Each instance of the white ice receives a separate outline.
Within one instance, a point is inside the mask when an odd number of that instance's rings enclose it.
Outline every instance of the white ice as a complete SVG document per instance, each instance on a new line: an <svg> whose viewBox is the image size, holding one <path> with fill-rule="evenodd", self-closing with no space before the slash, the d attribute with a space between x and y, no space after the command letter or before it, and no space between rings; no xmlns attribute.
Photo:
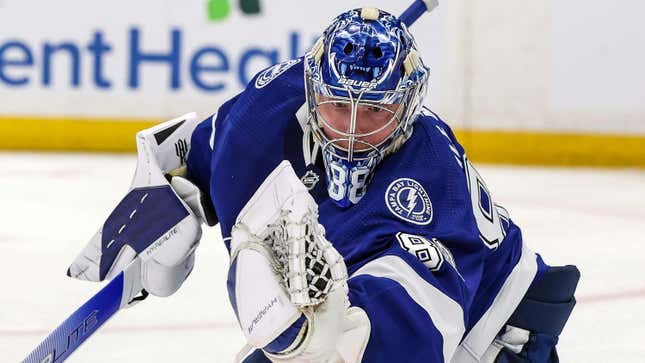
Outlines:
<svg viewBox="0 0 645 363"><path fill-rule="evenodd" d="M560 340L559 351L562 362L642 362L645 355L645 282L643 270L645 263L645 171L631 170L616 171L587 169L482 166L478 169L486 180L495 200L507 208L515 222L522 227L525 241L551 264L577 264L583 273L577 294L579 302ZM101 285L69 279L65 274L68 265L127 191L135 164L134 155L0 153L0 287L0 361L19 362L54 328L96 291ZM179 292L166 299L152 297L138 306L120 312L75 352L68 362L230 362L244 342L228 302L225 284L227 257L218 229L208 229L200 247L194 272Z"/></svg>

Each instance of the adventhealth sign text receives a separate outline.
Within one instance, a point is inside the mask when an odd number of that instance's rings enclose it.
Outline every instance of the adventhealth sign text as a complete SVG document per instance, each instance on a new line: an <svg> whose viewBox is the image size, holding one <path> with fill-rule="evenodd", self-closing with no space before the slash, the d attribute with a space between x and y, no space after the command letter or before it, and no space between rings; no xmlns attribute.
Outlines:
<svg viewBox="0 0 645 363"><path fill-rule="evenodd" d="M220 92L229 87L245 86L258 70L249 65L261 63L266 67L285 59L298 57L311 45L311 41L302 42L300 32L294 31L287 34L287 48L282 50L261 45L248 44L242 51L234 54L224 45L209 44L190 50L189 57L182 56L184 44L182 29L174 28L168 31L168 41L165 47L148 47L142 39L142 29L133 26L127 32L127 67L119 75L107 74L106 65L110 60L115 47L101 30L90 35L88 42L82 44L66 41L45 41L37 45L27 43L18 39L0 39L0 86L21 87L37 84L45 88L49 87L55 82L59 85L63 82L74 88L90 85L98 89L109 89L116 86L138 89L145 81L141 75L145 67L164 67L168 73L168 87L174 91L190 84L199 90L206 92ZM65 57L64 63L69 65L66 74L58 74L53 78L53 61ZM234 72L239 84L230 85L225 82L225 78L216 76ZM83 78L82 71L84 62L90 63L91 76ZM189 80L182 79L182 69L188 67ZM116 81L125 82L125 85L115 85ZM225 45L226 40L220 41Z"/></svg>

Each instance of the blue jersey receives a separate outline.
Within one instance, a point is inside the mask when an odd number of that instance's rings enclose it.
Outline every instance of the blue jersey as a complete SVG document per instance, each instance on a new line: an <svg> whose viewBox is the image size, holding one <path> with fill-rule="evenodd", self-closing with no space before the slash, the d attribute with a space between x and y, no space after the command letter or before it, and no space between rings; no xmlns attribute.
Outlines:
<svg viewBox="0 0 645 363"><path fill-rule="evenodd" d="M307 166L309 143L303 140L305 100L302 59L296 59L273 67L257 75L243 92L220 107L217 113L200 124L194 133L188 162L189 176L204 190L209 191L226 241L238 214L266 177L283 160L288 160L319 204L319 221L326 228L327 238L344 257L349 271L349 297L351 304L365 310L370 320L371 329L363 360L370 362L388 362L404 360L410 362L476 361L480 358L509 317L532 282L546 267L539 257L523 245L520 229L512 222L506 210L496 204L484 181L467 157L448 125L428 109L415 121L413 134L398 151L385 158L377 168L364 196L359 203L348 208L341 208L328 197L323 168L313 161Z"/></svg>

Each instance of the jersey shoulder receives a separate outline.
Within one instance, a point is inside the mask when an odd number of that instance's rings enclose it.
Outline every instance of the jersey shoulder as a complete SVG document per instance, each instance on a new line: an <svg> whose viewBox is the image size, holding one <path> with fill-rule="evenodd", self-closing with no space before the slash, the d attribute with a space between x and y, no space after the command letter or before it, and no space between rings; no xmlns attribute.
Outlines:
<svg viewBox="0 0 645 363"><path fill-rule="evenodd" d="M287 154L301 138L302 132L296 116L297 111L305 104L302 57L275 65L262 71L256 75L228 108L218 113L215 125L211 164L211 196L221 223L223 235L228 235L238 213L269 173L283 160L288 159Z"/></svg>
<svg viewBox="0 0 645 363"><path fill-rule="evenodd" d="M521 235L508 232L513 228L518 229L511 221L508 211L497 203L483 177L467 156L465 150L460 144L451 128L435 113L426 108L419 120L420 128L424 130L425 142L431 143L433 148L433 157L437 160L433 166L439 170L442 175L440 179L445 189L451 191L441 196L449 201L447 210L463 210L466 218L460 223L448 223L448 228L455 228L454 225L459 225L475 240L486 246L486 251L492 254L496 252L507 236L511 235L513 240L521 241ZM441 183L427 185L431 188L441 187ZM514 243L510 242L506 245Z"/></svg>
<svg viewBox="0 0 645 363"><path fill-rule="evenodd" d="M418 127L425 137L425 141L431 144L436 157L438 157L445 161L463 168L463 160L466 154L465 150L458 140L450 126L435 113L428 108L424 108L417 121Z"/></svg>
<svg viewBox="0 0 645 363"><path fill-rule="evenodd" d="M404 162L404 166L391 167L391 172L418 178L421 183L430 188L441 188L448 187L454 191L458 190L462 193L467 192L463 187L466 185L462 182L465 175L465 153L464 149L457 140L450 126L442 120L439 116L428 109L424 109L417 119L414 124L414 130L411 136L403 145L401 149L392 155L397 163Z"/></svg>
<svg viewBox="0 0 645 363"><path fill-rule="evenodd" d="M279 88L284 91L291 89L296 92L303 89L304 85L303 78L304 74L303 61L303 57L292 59L276 64L257 73L249 83L247 90L254 90L260 92L265 89L270 92L272 90Z"/></svg>
<svg viewBox="0 0 645 363"><path fill-rule="evenodd" d="M302 58L298 58L279 63L260 72L253 78L239 96L227 117L235 126L242 128L251 128L257 132L251 131L252 134L264 135L264 127L273 127L281 120L289 119L305 102L304 81L304 72Z"/></svg>
<svg viewBox="0 0 645 363"><path fill-rule="evenodd" d="M302 57L276 64L261 71L254 76L245 89L219 106L218 111L199 124L193 136L193 141L209 144L212 151L215 137L215 129L218 133L235 134L234 130L241 129L247 129L251 134L264 135L262 128L266 126L273 126L281 120L289 119L304 103L304 93ZM273 121L272 125L266 125L268 121Z"/></svg>

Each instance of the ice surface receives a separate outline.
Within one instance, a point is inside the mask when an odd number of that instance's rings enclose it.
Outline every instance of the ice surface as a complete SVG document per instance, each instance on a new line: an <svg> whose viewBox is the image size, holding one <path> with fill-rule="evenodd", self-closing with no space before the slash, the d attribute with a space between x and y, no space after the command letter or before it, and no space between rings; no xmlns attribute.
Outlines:
<svg viewBox="0 0 645 363"><path fill-rule="evenodd" d="M514 221L522 227L525 241L551 264L577 264L583 274L577 294L579 303L562 335L559 347L561 362L642 362L645 351L645 280L642 267L645 263L645 171L630 170L618 171L584 169L481 166L477 168L486 180L496 202L506 207ZM134 155L0 153L0 287L0 350L3 362L20 362L46 335L98 289L100 285L70 279L65 274L68 265L127 191L135 166ZM217 227L207 230L198 252L195 270L182 289L170 298L151 298L134 308L120 312L74 353L68 362L231 362L244 342L227 299L225 280L228 259Z"/></svg>

